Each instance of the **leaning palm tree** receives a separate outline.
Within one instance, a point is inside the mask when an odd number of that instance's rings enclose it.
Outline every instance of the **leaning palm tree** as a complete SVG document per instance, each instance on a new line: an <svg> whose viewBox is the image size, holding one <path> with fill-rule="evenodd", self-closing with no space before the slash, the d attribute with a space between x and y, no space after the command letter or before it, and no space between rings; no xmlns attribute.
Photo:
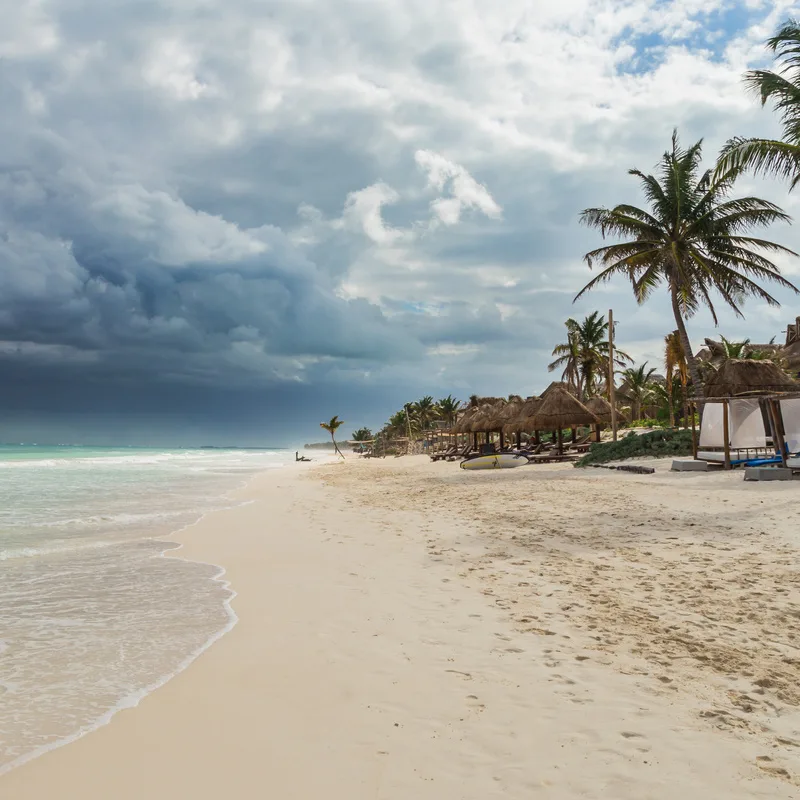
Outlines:
<svg viewBox="0 0 800 800"><path fill-rule="evenodd" d="M680 388L684 421L684 428L687 424L688 370L687 361L678 331L674 331L665 337L665 360L666 382L669 399L670 425L674 426L675 422L674 415L674 395L675 377L677 377Z"/></svg>
<svg viewBox="0 0 800 800"><path fill-rule="evenodd" d="M319 427L321 427L330 433L334 447L336 453L343 458L345 457L342 454L335 439L335 433L344 423L344 421L338 419L338 415L333 417L327 422L321 422Z"/></svg>
<svg viewBox="0 0 800 800"><path fill-rule="evenodd" d="M726 143L720 156L718 172L725 172L733 168L752 170L757 173L788 179L792 190L800 181L800 22L790 19L779 28L775 36L766 41L766 45L779 65L778 72L766 70L753 70L746 73L744 78L747 88L760 97L762 107L772 100L780 116L782 131L782 139L770 139L735 137Z"/></svg>
<svg viewBox="0 0 800 800"><path fill-rule="evenodd" d="M639 367L629 367L622 372L623 388L620 393L631 402L632 420L640 419L642 408L648 401L653 393L653 384L652 377L657 372L655 368L647 369L647 361Z"/></svg>
<svg viewBox="0 0 800 800"><path fill-rule="evenodd" d="M672 138L672 148L662 156L657 177L633 169L628 172L640 179L649 210L625 204L610 208L590 208L582 212L581 222L600 231L604 238L609 235L624 237L624 241L599 248L586 254L585 259L590 267L599 264L605 268L577 294L575 299L618 274L630 280L637 301L643 304L657 287L664 285L669 292L676 324L696 396L702 399L703 389L685 323L702 305L709 309L716 324L717 318L710 292L714 291L741 317L740 305L747 296L755 296L774 306L780 303L755 281L771 280L798 293L795 286L781 276L779 268L763 254L797 254L776 243L747 235L754 228L765 227L776 221L788 221L789 217L776 205L755 197L728 199L741 169L733 166L714 177L710 171L701 171L702 140L685 150L680 146L676 130Z"/></svg>

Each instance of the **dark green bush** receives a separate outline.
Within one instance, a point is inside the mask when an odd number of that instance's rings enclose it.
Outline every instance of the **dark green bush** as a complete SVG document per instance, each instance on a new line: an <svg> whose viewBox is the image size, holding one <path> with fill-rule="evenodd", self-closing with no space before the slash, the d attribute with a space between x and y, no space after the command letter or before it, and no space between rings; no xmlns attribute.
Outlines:
<svg viewBox="0 0 800 800"><path fill-rule="evenodd" d="M692 439L691 430L665 429L639 435L632 432L616 442L594 443L587 454L575 463L575 466L585 466L639 457L653 457L686 456L692 454Z"/></svg>

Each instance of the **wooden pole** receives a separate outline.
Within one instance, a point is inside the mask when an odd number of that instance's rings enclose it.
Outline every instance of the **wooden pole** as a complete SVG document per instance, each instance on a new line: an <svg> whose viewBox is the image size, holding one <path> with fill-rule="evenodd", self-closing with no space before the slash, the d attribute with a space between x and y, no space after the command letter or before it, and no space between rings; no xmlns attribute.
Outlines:
<svg viewBox="0 0 800 800"><path fill-rule="evenodd" d="M595 441L599 443L600 441L601 443L601 426L598 422L595 426Z"/></svg>
<svg viewBox="0 0 800 800"><path fill-rule="evenodd" d="M724 454L724 463L725 469L731 469L730 445L729 422L729 404L728 400L723 400L723 432Z"/></svg>
<svg viewBox="0 0 800 800"><path fill-rule="evenodd" d="M561 455L563 454L563 437L562 430L559 425L557 432L558 450L558 454Z"/></svg>
<svg viewBox="0 0 800 800"><path fill-rule="evenodd" d="M768 405L772 413L771 415L774 420L774 443L779 449L779 453L781 457L782 466L787 468L787 448L785 443L783 426L782 425L782 416L779 401L773 400L769 400Z"/></svg>
<svg viewBox="0 0 800 800"><path fill-rule="evenodd" d="M608 379L609 399L611 408L612 441L617 442L617 418L615 392L614 361L614 331L613 310L610 309L608 317L609 331L609 372Z"/></svg>
<svg viewBox="0 0 800 800"><path fill-rule="evenodd" d="M684 407L685 410L688 406L688 413L691 417L692 445L693 459L697 459L698 446L697 441L695 421L695 417L694 404L690 403ZM686 424L686 417L684 417L684 424Z"/></svg>

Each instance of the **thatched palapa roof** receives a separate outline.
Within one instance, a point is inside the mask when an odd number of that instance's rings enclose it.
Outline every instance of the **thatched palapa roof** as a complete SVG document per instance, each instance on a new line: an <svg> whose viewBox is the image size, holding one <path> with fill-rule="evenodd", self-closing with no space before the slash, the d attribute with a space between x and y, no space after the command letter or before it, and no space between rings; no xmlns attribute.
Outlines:
<svg viewBox="0 0 800 800"><path fill-rule="evenodd" d="M794 381L772 361L749 359L727 359L707 383L705 393L707 398L724 398L747 394L768 394L778 392L800 391L800 385Z"/></svg>
<svg viewBox="0 0 800 800"><path fill-rule="evenodd" d="M526 399L517 410L505 423L503 429L505 433L510 434L525 430L533 430L533 428L529 428L527 424L528 419L535 413L542 401L539 397L534 396Z"/></svg>
<svg viewBox="0 0 800 800"><path fill-rule="evenodd" d="M610 424L612 421L612 407L606 399L599 395L591 398L585 403L585 407L596 416L599 422ZM618 410L617 416L620 420L622 416Z"/></svg>
<svg viewBox="0 0 800 800"><path fill-rule="evenodd" d="M534 429L545 430L558 430L579 425L594 424L599 422L597 417L569 392L560 388L552 388L542 402L535 414L528 420L528 424Z"/></svg>

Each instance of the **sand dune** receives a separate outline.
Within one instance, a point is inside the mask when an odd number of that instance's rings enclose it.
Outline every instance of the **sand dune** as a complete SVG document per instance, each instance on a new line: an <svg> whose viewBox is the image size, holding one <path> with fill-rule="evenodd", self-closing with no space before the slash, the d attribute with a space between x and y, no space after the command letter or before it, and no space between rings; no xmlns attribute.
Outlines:
<svg viewBox="0 0 800 800"><path fill-rule="evenodd" d="M795 485L744 485L740 475L635 475L559 467L472 474L418 457L300 468L262 476L247 490L253 504L212 515L184 535L183 556L223 564L238 595L233 602L240 624L184 672L106 727L0 778L0 796L12 798L308 798L367 800L526 798L788 798L800 797L797 630L799 616L796 489Z"/></svg>

